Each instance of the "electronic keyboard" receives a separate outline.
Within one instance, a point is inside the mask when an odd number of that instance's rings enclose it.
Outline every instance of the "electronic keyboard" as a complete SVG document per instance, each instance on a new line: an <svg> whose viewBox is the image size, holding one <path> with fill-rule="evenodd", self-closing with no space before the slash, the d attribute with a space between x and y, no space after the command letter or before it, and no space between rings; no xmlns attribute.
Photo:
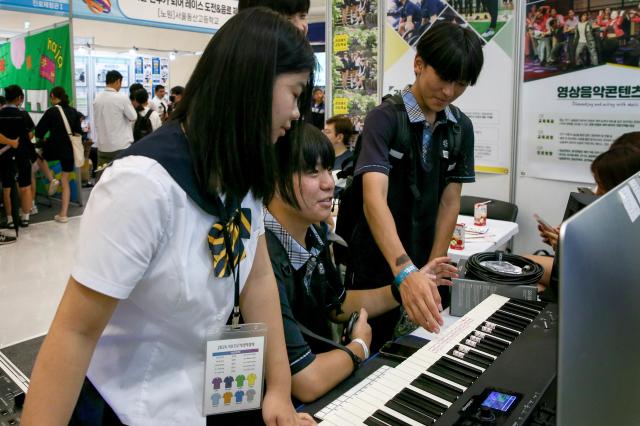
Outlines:
<svg viewBox="0 0 640 426"><path fill-rule="evenodd" d="M329 426L360 425L380 426L385 425L397 426L431 424L465 426L507 425L512 426L525 424L544 392L554 380L556 371L557 321L557 305L512 299L497 295L493 294L395 368L388 369L362 391L343 401L336 410L322 413L322 424Z"/></svg>

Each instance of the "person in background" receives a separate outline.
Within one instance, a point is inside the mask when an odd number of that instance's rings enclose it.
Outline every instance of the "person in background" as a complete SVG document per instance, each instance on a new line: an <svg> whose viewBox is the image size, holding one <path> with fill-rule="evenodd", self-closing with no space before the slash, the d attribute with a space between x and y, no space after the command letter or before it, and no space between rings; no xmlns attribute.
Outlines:
<svg viewBox="0 0 640 426"><path fill-rule="evenodd" d="M240 11L253 7L261 6L272 10L282 15L288 20L306 36L308 32L308 14L310 6L310 0L239 0L238 9Z"/></svg>
<svg viewBox="0 0 640 426"><path fill-rule="evenodd" d="M151 108L158 113L162 121L166 120L168 116L168 106L165 98L166 94L166 88L162 85L156 85L154 91L154 96L151 102L152 106Z"/></svg>
<svg viewBox="0 0 640 426"><path fill-rule="evenodd" d="M19 139L17 147L9 149L0 155L0 169L3 191L3 202L7 218L6 227L12 229L16 226L13 220L12 212L11 189L15 183L14 162L17 169L20 204L20 226L28 228L30 219L30 212L33 205L31 190L31 153L32 145L30 135L31 130L35 127L28 113L20 109L24 101L24 93L21 87L17 85L10 85L4 89L7 104L0 111L0 134L8 140Z"/></svg>
<svg viewBox="0 0 640 426"><path fill-rule="evenodd" d="M115 159L121 151L129 147L133 141L133 135L131 123L136 119L137 115L135 110L130 101L125 95L118 93L122 85L123 76L116 69L106 73L106 89L98 94L94 101L94 125L97 133L98 159L98 170L102 169L109 163Z"/></svg>
<svg viewBox="0 0 640 426"><path fill-rule="evenodd" d="M54 220L60 223L68 223L68 209L71 191L69 183L69 174L75 170L74 157L72 145L62 116L63 113L73 134L82 134L81 115L77 110L69 105L69 99L63 87L57 86L50 91L50 101L52 105L43 115L35 129L35 137L42 140L48 133L48 137L43 143L43 156L46 161L59 160L62 170L61 179L62 193L60 210L58 214L54 216Z"/></svg>
<svg viewBox="0 0 640 426"><path fill-rule="evenodd" d="M349 149L351 137L354 135L353 125L351 119L345 115L337 115L328 119L324 127L323 132L331 143L333 147L335 156L335 160L332 167L333 171L338 171L342 170L343 163L354 156Z"/></svg>
<svg viewBox="0 0 640 426"><path fill-rule="evenodd" d="M162 124L161 119L157 111L152 110L149 106L149 95L146 89L140 89L134 93L134 98L138 106L137 105L136 111L139 116L146 117L149 113L148 118L151 123L151 131L154 131L159 128Z"/></svg>
<svg viewBox="0 0 640 426"><path fill-rule="evenodd" d="M265 214L266 239L272 267L277 281L288 355L292 378L292 396L303 402L313 401L324 395L354 372L361 361L368 358L372 332L367 320L397 307L399 296L391 285L369 290L345 290L340 275L331 259L325 221L330 216L334 187L331 171L334 160L333 148L327 137L311 124L305 124L301 145L296 146L283 139L276 144L276 157L279 168L276 194L268 204ZM345 350L337 348L308 335L302 326L325 339L331 339L330 322L345 323L353 312L360 312ZM438 258L425 267L420 273L455 276L456 268L447 264L450 258Z"/></svg>
<svg viewBox="0 0 640 426"><path fill-rule="evenodd" d="M234 275L225 261L213 256L207 241L210 232L230 224L202 209L192 197L219 201L223 193L227 207L242 208L244 230L250 235L242 239L243 254L238 259L241 314L247 323L267 323L265 355L266 391L262 405L262 417L267 426L296 425L299 419L291 402L291 384L276 286L265 243L262 200L270 200L274 191L276 165L273 156L273 145L282 135L297 141L298 133L288 129L301 117L300 109L309 107L315 61L313 50L301 33L277 14L259 7L233 15L213 36L194 69L173 119L125 152L107 168L92 193L82 217L75 263L59 308L36 360L21 420L22 426L70 424L92 425L206 425L202 410L207 333L225 325L234 307ZM143 148L159 150L160 156L172 155L174 166L192 177L189 194L157 160L136 153ZM303 415L301 420L312 423L311 417ZM217 417L213 423L230 424Z"/></svg>
<svg viewBox="0 0 640 426"><path fill-rule="evenodd" d="M134 110L137 106L135 99L134 93L139 90L144 88L143 84L138 83L134 83L130 85L129 90L129 98L134 108Z"/></svg>
<svg viewBox="0 0 640 426"><path fill-rule="evenodd" d="M311 123L319 129L322 130L324 126L325 114L325 104L324 100L325 94L323 89L319 88L315 88L313 92L313 96L311 108L311 112L310 119Z"/></svg>
<svg viewBox="0 0 640 426"><path fill-rule="evenodd" d="M347 289L366 289L395 282L402 296L402 304L410 320L432 332L437 332L442 324L440 295L434 282L423 274L415 273L432 259L446 255L459 212L462 184L474 181L474 134L471 120L451 104L478 80L483 64L482 39L472 30L447 21L434 23L417 44L417 52L413 61L414 83L404 88L396 99L400 104L384 102L367 114L361 141L361 150L355 165L354 180L362 194L363 209L356 212L355 226L349 238L349 262L346 275ZM392 337L398 321L406 316L399 310L393 310L372 321L374 351ZM404 127L410 142L405 154L390 149L398 133ZM459 143L448 142L450 133L459 135ZM405 125L399 122L397 108L402 108ZM399 327L403 334L409 327Z"/></svg>
<svg viewBox="0 0 640 426"><path fill-rule="evenodd" d="M600 196L605 194L619 184L640 171L640 132L629 132L618 137L607 150L599 155L592 161L590 168L596 184L595 195ZM544 274L539 284L539 290L542 291L550 285L554 256L525 255L527 257L543 266ZM543 243L548 244L556 253L558 246L560 227L550 228L538 222L538 230Z"/></svg>
<svg viewBox="0 0 640 426"><path fill-rule="evenodd" d="M175 86L171 88L170 93L169 99L170 103L168 107L168 111L169 117L173 112L178 104L182 99L184 94L184 90L185 90L183 86Z"/></svg>

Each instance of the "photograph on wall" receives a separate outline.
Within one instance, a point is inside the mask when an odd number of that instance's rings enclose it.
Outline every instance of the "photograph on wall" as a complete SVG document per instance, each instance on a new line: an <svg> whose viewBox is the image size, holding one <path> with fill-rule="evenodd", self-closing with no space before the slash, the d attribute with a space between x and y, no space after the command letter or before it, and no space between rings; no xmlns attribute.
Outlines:
<svg viewBox="0 0 640 426"><path fill-rule="evenodd" d="M94 67L95 71L95 80L97 88L106 86L106 75L109 71L114 70L118 71L123 76L122 83L123 87L129 87L129 64L127 59L105 58L96 58Z"/></svg>
<svg viewBox="0 0 640 426"><path fill-rule="evenodd" d="M636 67L640 66L640 3L621 0L614 1L608 0L556 0L542 1L528 0L527 5L524 56L525 61L524 80L529 81L546 78L608 63Z"/></svg>
<svg viewBox="0 0 640 426"><path fill-rule="evenodd" d="M378 15L377 10L378 2L373 0L337 0L332 3L333 35L331 66L332 114L336 115L340 114L349 115L357 132L361 131L366 113L378 104L378 30L377 25Z"/></svg>
<svg viewBox="0 0 640 426"><path fill-rule="evenodd" d="M589 165L599 154L607 150L613 141L622 134L640 130L640 74L638 44L640 24L632 7L622 8L623 2L557 0L536 2L528 5L526 14L540 25L535 31L542 32L544 28L554 28L554 23L542 27L546 15L548 21L564 22L564 38L557 38L557 32L543 39L531 38L532 32L527 32L522 95L522 137L526 145L523 173L531 177L585 183L593 182ZM605 4L612 7L599 7Z"/></svg>
<svg viewBox="0 0 640 426"><path fill-rule="evenodd" d="M415 77L413 66L418 41L431 27L435 22L444 21L452 22L471 28L483 43L484 66L476 85L467 88L463 95L454 102L473 122L475 140L474 145L476 172L505 174L509 172L513 109L513 65L515 29L512 8L518 5L511 2L498 1L499 18L492 34L487 33L491 25L491 17L488 11L494 9L485 1L459 1L423 0L422 6L425 14L428 18L417 31L413 28L407 29L407 22L418 22L406 17L406 10L414 9L413 6L391 0L387 2L384 54L384 69L383 94L397 93L409 84L413 83ZM398 8L406 7L404 13Z"/></svg>

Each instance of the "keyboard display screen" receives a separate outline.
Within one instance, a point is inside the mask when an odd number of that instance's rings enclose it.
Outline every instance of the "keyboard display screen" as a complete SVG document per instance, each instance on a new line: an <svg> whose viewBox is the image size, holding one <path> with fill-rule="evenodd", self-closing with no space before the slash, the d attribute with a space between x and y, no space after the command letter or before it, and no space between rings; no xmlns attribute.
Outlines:
<svg viewBox="0 0 640 426"><path fill-rule="evenodd" d="M508 412L512 405L518 397L495 391L492 391L482 404L483 406L498 410L504 412Z"/></svg>

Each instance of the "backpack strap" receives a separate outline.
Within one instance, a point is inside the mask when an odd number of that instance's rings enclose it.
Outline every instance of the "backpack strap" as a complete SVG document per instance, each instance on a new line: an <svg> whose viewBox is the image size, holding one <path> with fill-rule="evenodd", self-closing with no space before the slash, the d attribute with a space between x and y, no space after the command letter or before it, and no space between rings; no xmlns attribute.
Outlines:
<svg viewBox="0 0 640 426"><path fill-rule="evenodd" d="M450 103L449 108L457 122L452 124L448 126L448 134L447 138L449 142L450 151L453 158L459 157L461 153L462 149L462 128L460 122L462 116L460 109Z"/></svg>
<svg viewBox="0 0 640 426"><path fill-rule="evenodd" d="M153 111L150 107L147 113L146 113L144 117L145 119L149 119L149 118Z"/></svg>

